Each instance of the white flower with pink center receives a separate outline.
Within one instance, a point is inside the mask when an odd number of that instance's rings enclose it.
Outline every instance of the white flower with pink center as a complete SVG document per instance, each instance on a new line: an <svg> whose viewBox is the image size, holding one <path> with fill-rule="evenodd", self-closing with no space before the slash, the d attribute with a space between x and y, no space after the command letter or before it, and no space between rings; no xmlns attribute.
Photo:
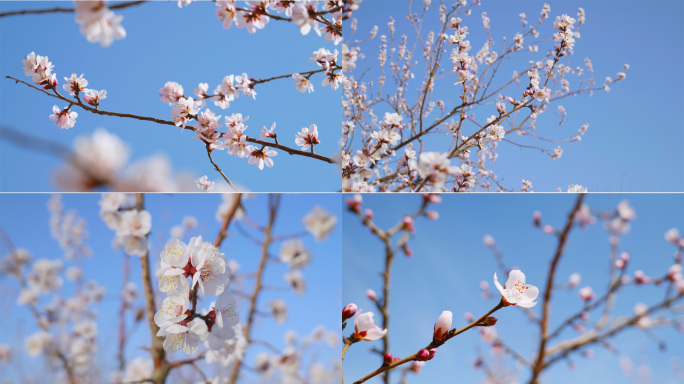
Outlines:
<svg viewBox="0 0 684 384"><path fill-rule="evenodd" d="M72 73L71 77L67 78L67 77L64 78L67 83L63 85L63 89L68 92L72 96L77 94L86 90L86 85L87 87L88 81L83 78L83 74L77 77L76 73Z"/></svg>
<svg viewBox="0 0 684 384"><path fill-rule="evenodd" d="M257 149L252 146L246 147L251 149L250 157L248 161L249 164L256 164L260 170L263 170L264 165L268 166L269 168L274 166L274 161L270 158L277 156L277 152L273 150L270 150L268 146L265 146L261 149Z"/></svg>
<svg viewBox="0 0 684 384"><path fill-rule="evenodd" d="M170 105L177 103L180 98L184 97L184 91L183 87L179 84L175 82L167 82L164 87L160 89L160 97L161 101Z"/></svg>
<svg viewBox="0 0 684 384"><path fill-rule="evenodd" d="M371 341L379 339L385 336L387 332L387 329L382 329L376 325L375 325L373 317L375 315L371 312L359 313L355 318L355 333L350 337L360 340Z"/></svg>
<svg viewBox="0 0 684 384"><path fill-rule="evenodd" d="M318 137L318 133L316 124L312 124L309 128L303 127L300 132L296 134L295 144L302 147L301 150L307 150L315 145L320 144Z"/></svg>
<svg viewBox="0 0 684 384"><path fill-rule="evenodd" d="M303 93L307 91L310 93L314 91L314 89L313 85L310 80L306 77L299 74L299 73L295 73L291 76L293 77L295 81L296 89Z"/></svg>
<svg viewBox="0 0 684 384"><path fill-rule="evenodd" d="M537 298L540 290L536 287L525 283L525 275L519 270L513 270L509 272L509 277L503 288L498 281L496 273L494 275L494 281L497 288L502 294L504 305L516 305L527 308L533 307L537 303L533 301Z"/></svg>
<svg viewBox="0 0 684 384"><path fill-rule="evenodd" d="M255 0L251 0L246 3L246 5L249 11L242 11L238 10L236 13L235 24L237 28L241 28L246 27L249 33L255 33L257 29L263 29L270 19L266 14L266 10L269 6L269 1Z"/></svg>
<svg viewBox="0 0 684 384"><path fill-rule="evenodd" d="M192 277L192 284L191 288L195 289L195 285L199 285L199 291L203 294L211 296L221 295L228 286L228 278L230 274L226 265L225 255L217 248L210 243L205 241L199 247L196 252L192 252L190 256L191 266L187 274ZM201 236L198 240L201 241Z"/></svg>
<svg viewBox="0 0 684 384"><path fill-rule="evenodd" d="M208 328L209 333L205 344L209 349L217 351L224 347L227 343L237 339L237 330L236 328L239 324L239 314L235 298L225 290L218 298L207 315L210 320L210 324Z"/></svg>
<svg viewBox="0 0 684 384"><path fill-rule="evenodd" d="M188 290L188 284L186 278L186 272L191 268L186 268L191 262L191 255L197 252L201 244L201 237L192 237L187 245L180 240L176 239L170 240L166 245L164 250L161 254L161 259L160 268L157 272L159 279L159 290L163 292L171 292L179 290Z"/></svg>
<svg viewBox="0 0 684 384"><path fill-rule="evenodd" d="M176 126L180 126L184 128L189 120L195 118L199 111L199 104L192 98L185 98L181 97L176 104L176 106L172 109L171 113L172 119Z"/></svg>
<svg viewBox="0 0 684 384"><path fill-rule="evenodd" d="M318 22L313 18L317 13L318 0L301 0L296 3L292 12L292 22L293 22L300 27L300 31L303 35L307 35L312 29L319 36L321 36L321 32L318 28Z"/></svg>
<svg viewBox="0 0 684 384"><path fill-rule="evenodd" d="M184 292L179 294L172 294L165 299L160 307L159 311L155 314L154 321L160 328L156 336L165 337L163 346L165 350L175 351L181 348L187 354L193 354L197 352L199 342L206 340L208 333L208 327L203 319L197 318L187 321L190 314L189 307L188 292Z"/></svg>
<svg viewBox="0 0 684 384"><path fill-rule="evenodd" d="M235 0L220 0L215 3L218 8L215 12L217 17L221 21L223 21L222 25L224 29L228 29L232 25L234 20L236 16L236 11Z"/></svg>
<svg viewBox="0 0 684 384"><path fill-rule="evenodd" d="M50 120L55 122L59 129L68 129L72 128L75 124L78 113L69 111L69 107L62 109L55 105L53 108L53 114L49 116Z"/></svg>
<svg viewBox="0 0 684 384"><path fill-rule="evenodd" d="M106 98L107 91L105 90L101 90L99 91L91 89L88 89L84 91L83 100L88 104L98 107L101 100Z"/></svg>

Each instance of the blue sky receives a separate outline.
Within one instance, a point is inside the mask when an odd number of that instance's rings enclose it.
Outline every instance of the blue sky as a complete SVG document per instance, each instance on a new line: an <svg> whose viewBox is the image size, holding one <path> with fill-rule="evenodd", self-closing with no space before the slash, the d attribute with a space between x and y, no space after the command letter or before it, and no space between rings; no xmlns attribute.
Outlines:
<svg viewBox="0 0 684 384"><path fill-rule="evenodd" d="M71 146L77 136L90 135L98 126L114 133L130 145L133 161L156 154L166 154L175 172L190 171L197 177L207 174L212 181L222 179L208 161L204 147L191 132L147 122L108 116L98 116L79 110L76 126L69 130L60 130L48 119L56 100L3 77L7 75L30 81L23 73L21 61L30 52L49 57L60 82L59 89L71 73L83 74L93 89L107 89L107 99L101 103L101 109L151 116L170 120L171 107L159 101L159 90L168 81L179 82L190 95L201 81L209 84L211 92L226 75L247 73L252 78L264 78L318 69L309 59L314 51L322 47L332 50L337 47L312 33L304 37L292 23L271 21L265 29L254 34L233 27L225 31L215 15L215 3L203 1L179 9L176 1L154 1L138 6L115 11L123 16L127 37L106 48L90 43L81 35L73 14L54 14L5 17L0 20L0 43L2 50L0 61L0 123L13 129ZM215 113L225 116L237 112L250 117L246 134L257 138L260 126L275 123L280 143L294 148L295 135L302 127L317 123L321 144L316 146L316 152L329 157L336 151L341 119L340 102L342 93L321 86L322 74L312 77L315 89L314 94L303 94L296 90L293 79L288 78L256 86L257 100L241 96L224 111L212 106ZM340 176L336 165L279 151L274 168L260 171L245 160L224 153L214 153L214 159L232 181L252 191L334 191L340 189ZM50 156L32 152L0 140L0 191L55 191L51 175L62 161ZM16 2L2 1L0 11L71 6L73 2Z"/></svg>
<svg viewBox="0 0 684 384"><path fill-rule="evenodd" d="M404 357L427 345L431 339L434 324L442 311L449 310L454 314L454 327L467 325L463 317L465 311L480 316L496 305L499 297L493 282L493 273L498 272L501 283L505 282L491 252L483 243L483 235L493 236L508 266L520 268L526 275L528 284L543 287L549 263L557 244L555 237L546 235L532 225L532 212L539 210L545 223L561 229L576 197L565 195L442 195L443 203L432 208L440 213L438 221L418 220L410 246L414 253L412 259L399 254L393 266L390 308L390 352L397 357ZM673 262L674 247L663 239L664 233L673 226L682 230L681 208L684 204L684 196L671 194L647 195L639 194L587 195L585 203L598 211L611 211L625 198L634 207L637 216L630 233L622 238L620 250L630 252L629 274L639 269L652 276L662 276ZM347 212L344 217L343 240L343 303L355 302L362 310L378 312L365 293L369 288L381 293L380 272L384 265L384 246L353 216ZM583 277L579 287L590 285L598 295L603 292L608 278L609 237L600 224L585 230L573 229L557 273L557 283L565 283L570 274L577 272ZM478 330L470 330L441 347L433 360L427 362L421 374L408 379L412 384L443 382L445 377L458 377L460 382L477 382L484 376L471 367L478 348L487 354L490 349L481 341ZM642 332L628 330L612 340L622 355L631 358L636 369L642 362L651 366L651 383L678 383L670 365L672 358L684 356L684 348L671 340L681 339L681 333L669 328L653 331L656 336L669 342L664 352ZM571 359L577 366L573 372L563 361L546 371L545 381L557 383L597 382L606 383L631 382L621 371L618 357L598 346L594 346L595 358L588 359L576 354ZM496 312L498 335L509 345L528 358L537 345L538 331L519 308L508 307ZM418 207L421 197L408 195L376 196L364 195L364 207L374 210L376 223L382 228L388 228ZM344 358L345 379L351 382L374 370L379 364L378 356L368 351L374 347L381 348L381 341L353 344ZM616 302L614 316L631 315L636 302L654 303L665 295L663 289L650 286L632 287L626 289ZM557 292L551 311L551 327L557 326L568 314L577 312L582 306L576 290ZM480 298L480 281L488 281L493 298L486 301ZM526 383L529 371L523 370L519 380ZM539 305L532 309L539 315L541 309ZM565 336L575 336L573 330Z"/></svg>
<svg viewBox="0 0 684 384"><path fill-rule="evenodd" d="M302 270L308 285L307 292L300 298L290 291L264 291L259 299L258 310L268 313L268 302L275 298L281 298L288 303L288 320L280 326L269 317L258 317L253 330L254 337L268 341L280 349L285 347L283 336L287 330L293 329L303 338L321 324L329 331L338 331L341 285L341 228L340 221L327 240L317 243L310 234L302 239L313 256L311 264ZM93 250L93 257L84 261L84 275L87 280L95 280L108 290L103 302L95 307L99 314L98 320L100 351L97 357L106 376L115 366L119 300L122 281L122 253L110 247L114 232L107 228L99 217L98 194L83 195L70 194L62 196L65 210L76 210L86 221L90 236L86 242ZM186 234L185 242L192 236L201 235L212 242L221 224L213 217L221 201L221 195L163 194L146 195L146 205L152 216L151 249L151 261L158 264L160 251L170 236L170 227L180 224L186 215L197 217L199 224L196 229ZM46 194L17 195L5 193L0 200L0 225L17 247L27 248L35 259L45 258L49 259L62 258L57 242L50 237L46 204L50 196ZM15 346L16 365L12 369L0 367L0 375L21 375L22 370L27 373L39 360L25 355L23 339L38 329L28 309L15 305L19 289L15 279L5 278L0 281L3 314L0 324L7 331L0 334L0 342ZM298 233L304 230L302 219L316 204L340 218L340 195L301 195L289 194L283 196L274 231L275 236ZM231 236L225 240L221 248L228 258L237 260L241 264L240 272L253 273L258 265L260 247L246 239L232 223L230 231ZM260 224L265 224L267 219L267 195L261 194L244 201L249 218ZM127 359L147 355L138 348L149 346L149 332L143 323L132 336L126 348ZM269 264L264 277L265 285L278 288L286 285L282 277L288 267L278 264ZM315 360L325 364L339 356L340 348L332 349L320 343L313 347ZM131 256L131 281L140 283L140 260ZM255 345L246 358L245 363L252 367L255 354L266 351L263 346ZM251 292L252 280L248 279L246 285L232 284L231 289ZM242 322L246 319L249 304L240 300L239 306ZM63 290L67 296L73 292L73 283L65 283ZM183 359L186 355L181 352L171 356L171 361ZM3 243L0 248L3 257L8 254L8 247ZM274 254L278 253L281 243L276 243L271 249ZM245 370L244 379L252 380L256 377ZM199 308L204 308L210 304L206 301L199 303ZM253 237L259 235L248 228ZM65 268L73 264L65 261ZM214 368L205 370L210 375Z"/></svg>
<svg viewBox="0 0 684 384"><path fill-rule="evenodd" d="M554 17L566 13L576 18L578 6L586 11L586 23L580 28L581 36L576 42L570 65L581 66L587 57L593 61L594 77L600 85L606 76L614 78L626 62L630 67L626 80L614 85L609 93L595 92L592 97L582 96L561 100L568 114L565 125L558 127L558 115L549 111L539 118L536 133L558 141L571 136L586 122L590 127L580 143L560 144L564 151L562 158L555 160L537 150L520 148L502 142L494 169L508 188L520 189L521 179L531 180L535 191L554 191L559 187L565 190L569 184L580 184L592 191L626 192L641 191L683 191L684 184L684 113L681 107L684 103L684 46L681 41L684 31L681 21L684 5L681 1L552 1L551 15L540 30L542 38L551 36ZM365 39L374 24L379 26L378 37L361 46L366 58L357 60L356 79L365 71L364 81L377 79L379 36L388 33L387 23L390 15L396 20L396 35L408 34L410 44L416 36L407 20L408 1L392 1L368 0L363 2L357 15L359 29L352 39ZM501 50L503 35L510 41L515 33L521 31L518 14L526 12L528 21L536 23L544 1L493 1L487 0L479 7L475 7L471 16L463 16L463 25L468 26L473 55L481 48L486 39L481 19L482 12L487 12L496 49ZM492 86L497 88L509 80L513 70L519 70L531 60L539 60L549 45L541 45L539 54L524 53L504 64ZM434 99L441 98L454 107L456 100L451 82L443 81L441 89L438 81ZM431 11L424 20L424 32L436 29L438 1L432 1ZM496 111L492 103L475 109L476 120L483 121ZM422 57L417 54L416 80L408 85L410 92L418 88L422 79ZM522 140L516 134L515 141L553 149L557 145L536 140ZM423 1L414 1L413 13L420 13ZM379 106L374 112L381 117L388 111ZM425 141L433 145L441 139L440 135ZM384 91L391 92L389 76ZM571 89L578 84L570 77ZM438 114L432 114L428 121L434 120Z"/></svg>

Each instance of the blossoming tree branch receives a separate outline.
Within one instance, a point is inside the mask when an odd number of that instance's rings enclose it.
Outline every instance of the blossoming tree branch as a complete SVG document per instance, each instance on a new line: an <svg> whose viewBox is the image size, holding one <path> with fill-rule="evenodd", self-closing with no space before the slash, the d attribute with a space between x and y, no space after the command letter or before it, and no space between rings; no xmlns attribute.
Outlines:
<svg viewBox="0 0 684 384"><path fill-rule="evenodd" d="M384 261L385 268L380 274L383 283L381 296L369 289L366 296L377 308L381 320L376 322L374 312L362 311L356 303L350 303L342 309L343 331L353 318L353 329L348 336L343 336L344 345L343 356L356 351L353 346L364 341L382 340L382 348L373 348L370 352L378 355L378 365L367 374L352 382L363 383L378 375L386 383L391 383L390 374L396 370L400 371L403 383L409 373L420 373L421 369L429 369L429 361L436 357L438 349L453 338L471 329L479 329L483 342L491 347L492 354L486 355L479 350L473 367L482 371L488 381L496 382L527 374L529 384L539 383L545 371L561 361L573 365L573 357L580 355L591 357L594 353L592 347L602 347L619 355L620 347L616 336L630 329L638 329L663 347L667 341L657 338L652 331L658 328L672 327L681 331L684 309L681 303L684 298L684 278L682 274L684 239L675 227L664 233L665 241L675 246L674 262L668 269L652 275L642 270L635 270L632 277L627 271L629 266L638 262L631 260L630 254L621 250L621 238L630 232L630 223L636 219L636 213L627 201L620 202L614 211L596 211L584 203L585 195L579 195L562 226L558 228L543 222L541 213L535 212L532 226L557 239L556 249L548 260L548 274L533 278L541 283L540 288L526 283L526 276L519 270L508 267L492 236L486 235L483 243L492 250L501 272L509 277L503 286L494 272L494 283L499 293L491 294L487 280L480 282L483 300L493 299L496 304L488 311L476 318L468 312L464 316L468 323L461 327L453 327L453 312L444 310L435 323L432 339L409 356L397 356L391 353L388 337L392 331L389 321L390 314L388 304L391 291L391 269L396 253L402 251L408 257L412 256L408 243L415 230L413 218L424 216L437 220L437 211L426 211L427 204L440 202L437 195L425 195L416 214L404 216L403 220L390 229L379 228L373 220L375 213L369 208L364 210L361 195L347 201L348 210L359 218L362 224L370 229L370 234L385 244ZM603 293L594 292L590 285L577 290L577 303L558 303L553 299L561 290L576 290L581 282L580 273L572 273L568 283L561 282L558 272L562 259L579 257L566 250L572 231L593 229L599 220L604 221L604 229L608 232L611 249L607 261L610 267ZM509 345L497 332L497 319L491 315L507 306L518 306L530 321L529 329L538 328L539 338L531 343L533 350L529 357ZM651 303L636 302L633 314L614 314L617 297L628 289L638 289L650 285L662 291ZM577 308L568 317L552 318L554 305ZM513 373L504 368L508 359L516 363ZM415 310L420 310L420 303L411 303Z"/></svg>
<svg viewBox="0 0 684 384"><path fill-rule="evenodd" d="M275 121L270 127L262 126L258 136L245 134L249 117L234 111L222 118L208 104L225 111L238 96L256 99L258 85L279 80L292 79L297 90L309 93L314 91L313 79L320 76L322 86L330 86L334 91L345 79L338 61L338 51L321 48L314 52L310 60L320 69L306 69L300 72L261 78L251 77L245 73L225 75L221 82L210 90L209 83L200 83L190 95L181 84L171 81L164 84L159 91L161 101L171 106L170 119L106 110L106 99L114 96L103 89L92 89L83 74L64 77L64 84L60 87L60 79L54 71L54 66L47 57L31 52L22 61L24 74L30 77L33 84L10 75L6 77L60 101L63 105L54 105L49 118L61 129L73 128L79 115L78 110L94 114L140 120L163 125L176 126L195 133L195 138L205 146L208 159L214 169L229 186L236 189L231 180L216 162L213 155L224 150L230 155L245 158L260 169L274 166L274 158L280 151L329 163L337 163L333 158L316 153L315 146L321 143L316 123L303 128L294 136L294 146L283 142L282 132L279 140ZM216 16L225 28L246 28L251 34L264 29L270 21L293 23L304 36L312 32L337 46L342 40L341 22L359 6L353 1L319 1L315 0L295 1L254 0L236 4L235 0L216 1ZM109 8L104 1L75 1L75 8L62 8L2 13L0 17L27 14L41 14L59 12L74 12L82 32L90 42L98 42L105 47L127 35L121 24L123 17L114 13L114 9L127 8L144 2L123 3ZM82 178L96 178L90 183L80 183L81 186L96 185L108 185L116 189L117 183L111 170L121 166L117 164L104 164L98 169L85 171ZM205 177L197 180L197 187L203 191L211 190L214 184ZM90 166L81 163L78 156L72 156L73 167L78 171ZM191 1L178 1L178 7L190 5Z"/></svg>
<svg viewBox="0 0 684 384"><path fill-rule="evenodd" d="M481 12L486 41L480 50L473 54L468 27L462 18L475 12L481 1L417 1L409 0L410 31L397 31L393 17L387 24L389 33L380 35L378 61L372 69L360 59L374 53L368 46L371 40L377 40L378 26L373 27L368 38L354 40L359 21L352 20L343 48L343 67L350 75L344 86L343 166L343 188L348 191L426 191L517 190L514 186L503 184L493 165L498 158L497 148L504 143L524 148L539 150L554 159L561 158L563 148L546 148L547 143L570 143L580 141L589 124L585 124L566 139L555 139L541 132L547 122L537 118L546 112L560 115L560 125L566 121L566 109L557 103L568 97L589 95L598 90L608 91L613 84L626 78L625 72L619 72L614 80L609 77L600 85L594 80L592 62L585 58L584 67L570 65L570 61L580 28L585 22L585 11L580 7L576 18L564 14L556 17L553 26L556 32L544 39L539 31L552 10L546 3L537 22L529 19L524 12L520 14L521 31L510 38L503 37L503 46L496 48L495 36L490 33L490 19L486 12ZM507 77L503 74L504 63L527 53L535 58ZM539 139L543 146L519 142L512 134ZM523 179L519 190L531 191L533 187L530 180ZM454 94L458 95L456 103L448 102ZM570 190L581 190L582 186L570 185ZM430 7L438 7L437 15ZM377 75L377 80L367 78Z"/></svg>
<svg viewBox="0 0 684 384"><path fill-rule="evenodd" d="M227 195L215 214L222 224L213 241L203 240L202 236L193 236L184 242L185 234L199 225L194 217L185 217L183 225L172 227L172 239L163 247L158 259L152 254L150 240L152 216L145 208L144 195L103 194L100 204L100 216L115 233L114 244L125 252L123 268L123 287L119 312L117 370L111 373L111 383L147 382L160 383L195 372L205 383L236 383L246 368L259 375L282 377L285 381L315 375L321 383L332 382L340 375L339 366L315 361L322 342L335 349L340 335L321 326L301 337L292 331L284 333L288 347L281 349L262 336L256 322L270 317L280 325L287 317L287 301L273 298L268 304L270 311L264 311L263 294L269 291L294 291L299 297L306 293L306 279L303 272L313 257L302 240L312 235L316 241L323 241L336 225L337 219L320 207L316 207L303 218L305 231L281 235L274 234L274 228L281 203L280 195L268 195L268 222L264 225L250 221L241 194ZM96 304L100 306L106 290L94 281L84 284L83 259L93 253L85 243L88 235L85 221L74 211L65 212L59 195L50 201L52 233L64 249L66 262L76 264L67 269L67 279L75 282L76 289L74 298L65 298L65 306L58 308L63 287L62 271L63 261L43 259L33 261L29 251L15 247L5 230L0 233L11 254L2 260L1 275L14 277L20 284L19 305L28 307L41 331L26 338L26 350L30 356L44 355L47 359L57 361L61 371L56 374L71 384L104 381L96 356L98 341ZM238 272L240 265L236 259L229 260L221 249L231 237L231 224L236 221L250 227L239 229L241 235L254 240L261 252L255 273ZM127 345L140 343L141 339L130 337L134 329L146 324L150 331L149 358L126 359ZM286 286L275 286L265 275L276 264L288 265L289 271L283 276ZM138 284L129 280L131 264L128 256L139 256L142 281ZM262 351L248 367L242 360L255 348ZM279 255L274 257L272 249L277 243L283 243ZM308 359L309 372L301 372L302 359ZM187 358L174 358L174 351L183 351ZM43 296L54 297L52 304L45 304ZM0 351L12 351L8 345L1 344ZM247 291L247 280L253 280L251 292ZM137 299L142 294L144 305L139 308ZM207 376L212 364L216 377ZM189 366L192 371L174 373ZM252 233L263 235L261 240Z"/></svg>

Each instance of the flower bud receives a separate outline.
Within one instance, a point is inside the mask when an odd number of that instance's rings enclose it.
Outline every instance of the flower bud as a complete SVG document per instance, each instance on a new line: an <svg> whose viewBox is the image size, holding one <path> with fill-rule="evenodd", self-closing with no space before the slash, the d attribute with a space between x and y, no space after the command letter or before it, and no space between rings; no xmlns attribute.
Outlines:
<svg viewBox="0 0 684 384"><path fill-rule="evenodd" d="M357 308L356 304L352 303L349 304L343 308L342 315L342 320L343 322L350 318L354 316L357 310Z"/></svg>
<svg viewBox="0 0 684 384"><path fill-rule="evenodd" d="M405 229L411 232L415 232L415 228L413 219L409 216L404 216L403 221L403 229Z"/></svg>
<svg viewBox="0 0 684 384"><path fill-rule="evenodd" d="M441 341L445 339L449 332L451 327L452 321L452 311L443 311L436 322L434 326L433 341Z"/></svg>
<svg viewBox="0 0 684 384"><path fill-rule="evenodd" d="M430 356L430 352L426 349L422 349L416 353L416 360L421 361L426 361L428 360Z"/></svg>
<svg viewBox="0 0 684 384"><path fill-rule="evenodd" d="M431 360L433 358L437 351L437 349L431 349L428 351L429 353L427 360Z"/></svg>
<svg viewBox="0 0 684 384"><path fill-rule="evenodd" d="M386 353L383 359L383 366L388 366L394 361L393 357L391 353Z"/></svg>
<svg viewBox="0 0 684 384"><path fill-rule="evenodd" d="M377 295L375 291L371 289L368 289L366 292L367 297L371 300L374 301L378 300L377 299Z"/></svg>
<svg viewBox="0 0 684 384"><path fill-rule="evenodd" d="M487 327L493 326L497 323L498 319L494 317L488 316L490 317L487 317L479 323L477 324L478 326Z"/></svg>
<svg viewBox="0 0 684 384"><path fill-rule="evenodd" d="M368 219L373 219L374 215L373 211L370 209L365 209L364 212L365 217Z"/></svg>

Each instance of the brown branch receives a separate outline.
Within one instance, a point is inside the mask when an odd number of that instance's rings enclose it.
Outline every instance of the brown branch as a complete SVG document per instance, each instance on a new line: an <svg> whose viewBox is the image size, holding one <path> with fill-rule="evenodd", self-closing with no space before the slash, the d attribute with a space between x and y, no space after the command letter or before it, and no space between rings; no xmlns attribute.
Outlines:
<svg viewBox="0 0 684 384"><path fill-rule="evenodd" d="M232 205L224 218L221 228L215 239L213 244L215 248L220 248L222 242L228 234L227 231L232 219L237 211L239 207L241 202L242 194L237 194L233 201Z"/></svg>
<svg viewBox="0 0 684 384"><path fill-rule="evenodd" d="M250 335L252 326L256 313L257 301L262 288L262 279L266 264L268 260L268 251L272 238L272 232L280 201L280 195L276 194L269 194L269 219L268 224L264 232L264 239L262 243L262 252L259 265L255 279L255 284L253 293L250 299L250 308L248 318L244 328L245 338L248 347L251 342ZM242 360L237 360L232 368L229 383L234 384L237 382L242 364Z"/></svg>
<svg viewBox="0 0 684 384"><path fill-rule="evenodd" d="M166 357L162 338L157 335L159 328L155 322L154 317L156 310L155 295L153 289L150 269L149 252L145 252L141 257L141 277L144 289L147 316L152 340L150 351L154 364L154 371L151 380L154 384L164 384L170 370L170 367ZM136 209L140 211L144 210L144 195L139 192L136 196Z"/></svg>
<svg viewBox="0 0 684 384"><path fill-rule="evenodd" d="M238 191L237 189L227 177L221 169L214 161L211 154L212 150L210 143L205 142L206 149L208 157L215 170L219 173L220 173L223 178L233 190Z"/></svg>
<svg viewBox="0 0 684 384"><path fill-rule="evenodd" d="M113 116L154 122L159 124L177 127L177 125L172 121L151 117L132 114L113 112L91 107L80 102L69 99L61 95L55 91L55 95L43 89L11 76L5 77L13 80L18 83L22 83L49 96L59 99L72 105L78 106L89 112L101 115ZM246 141L283 150L291 155L298 155L312 158L334 164L334 160L328 157L295 149L275 143L272 143L246 136ZM219 168L218 170L227 182L232 185ZM182 129L194 131L192 127L187 126ZM217 168L212 159L212 164Z"/></svg>
<svg viewBox="0 0 684 384"><path fill-rule="evenodd" d="M461 329L454 328L450 330L445 340L439 343L431 342L424 349L438 348L447 341L472 328L483 322L486 318L495 312L504 307L504 303L502 299L496 306L476 320ZM354 384L360 384L376 376L381 373L388 371L408 362L416 360L417 352L409 356L396 362L390 364L379 368L360 379L354 382Z"/></svg>
<svg viewBox="0 0 684 384"><path fill-rule="evenodd" d="M540 343L538 349L536 361L533 366L533 373L530 384L538 384L539 376L544 367L544 360L546 345L549 338L548 332L550 312L550 302L553 289L553 283L559 260L563 254L570 230L573 226L574 221L576 214L581 207L585 194L579 194L572 210L569 214L566 224L560 235L556 251L551 263L547 279L542 307L542 317L540 321Z"/></svg>
<svg viewBox="0 0 684 384"><path fill-rule="evenodd" d="M21 15L38 14L59 13L68 13L75 12L75 8L68 8L56 7L54 8L33 10L29 10L13 11L8 12L0 13L0 17L12 16ZM110 9L121 9L141 4L146 2L148 0L140 0L136 1L132 1L124 3L117 4L107 7Z"/></svg>

